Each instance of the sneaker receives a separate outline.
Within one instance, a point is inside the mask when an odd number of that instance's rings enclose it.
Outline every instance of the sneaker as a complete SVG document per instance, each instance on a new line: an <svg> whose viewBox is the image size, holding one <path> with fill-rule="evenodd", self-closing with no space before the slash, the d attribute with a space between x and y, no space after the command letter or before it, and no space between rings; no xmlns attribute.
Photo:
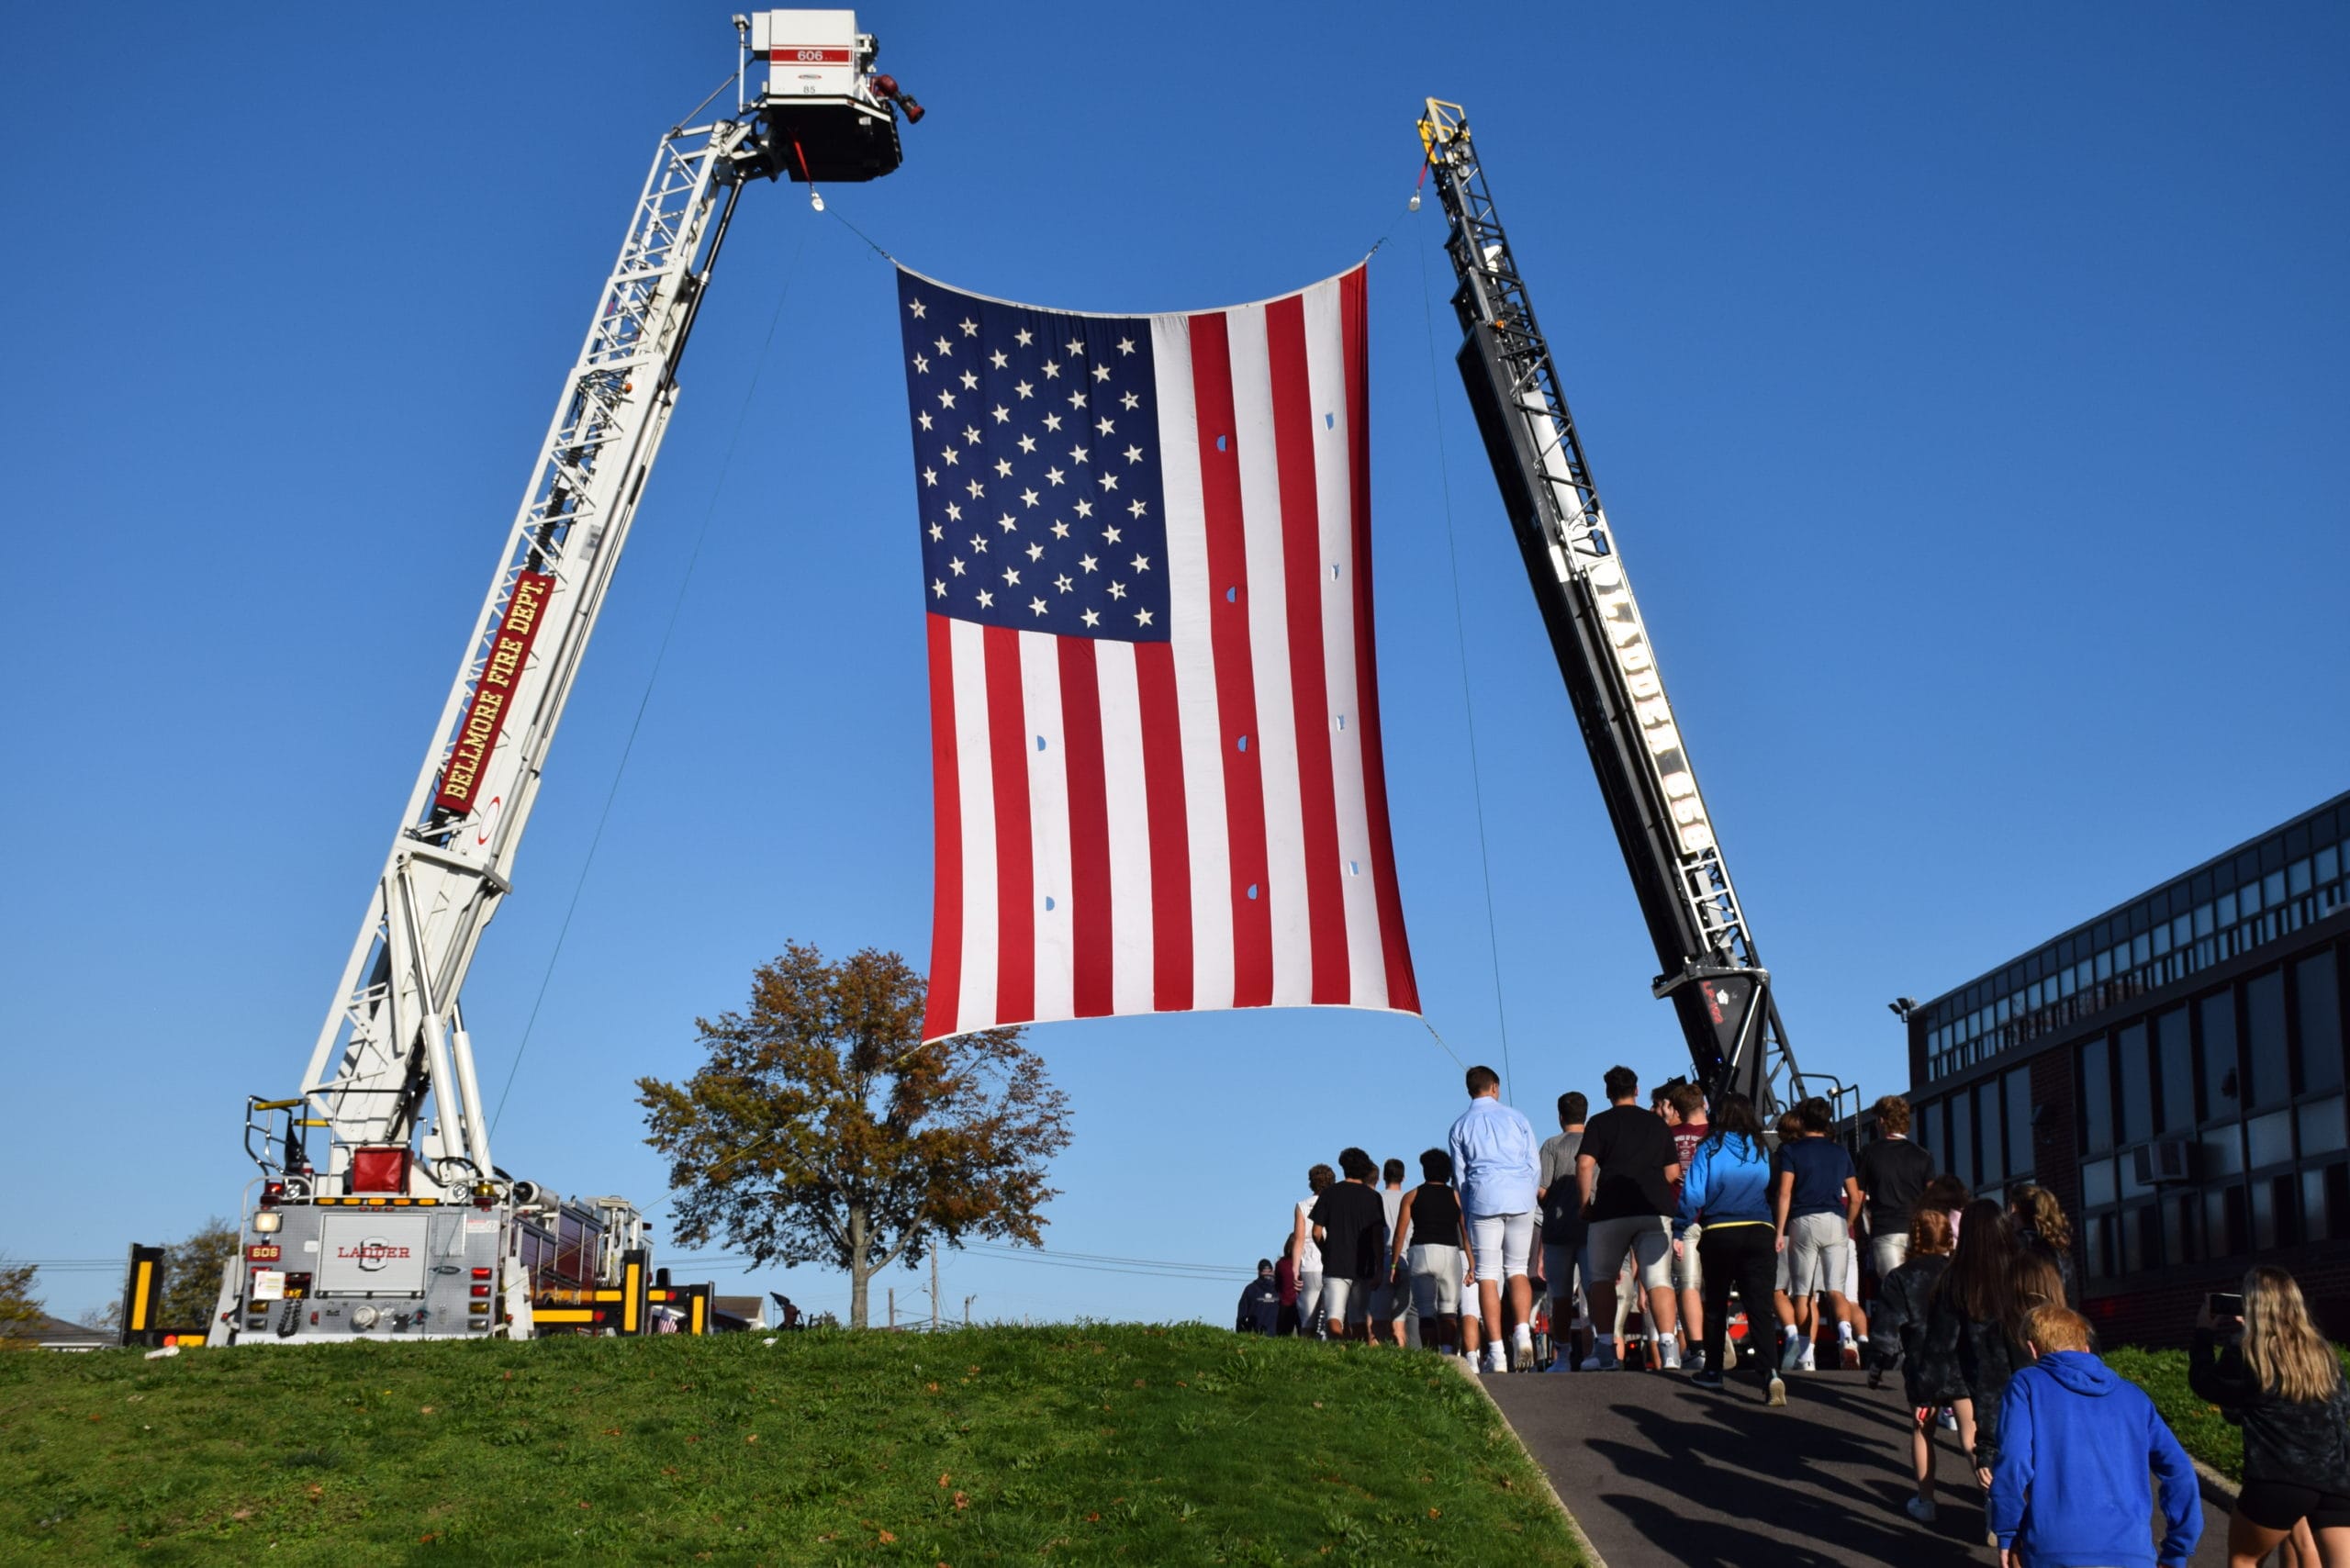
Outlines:
<svg viewBox="0 0 2350 1568"><path fill-rule="evenodd" d="M1941 1429L1954 1432L1958 1430L1958 1424L1953 1409L1949 1406L1943 1406L1939 1409L1936 1418L1937 1425Z"/></svg>
<svg viewBox="0 0 2350 1568"><path fill-rule="evenodd" d="M1660 1371L1677 1371L1683 1369L1683 1360L1677 1344L1667 1338L1662 1344L1660 1350Z"/></svg>
<svg viewBox="0 0 2350 1568"><path fill-rule="evenodd" d="M1721 1371L1726 1372L1736 1370L1739 1359L1736 1342L1725 1337L1722 1352Z"/></svg>
<svg viewBox="0 0 2350 1568"><path fill-rule="evenodd" d="M1595 1346L1592 1354L1584 1358L1580 1364L1580 1371L1591 1372L1617 1370L1620 1364L1616 1349L1612 1344Z"/></svg>
<svg viewBox="0 0 2350 1568"><path fill-rule="evenodd" d="M1928 1525L1935 1523L1938 1518L1938 1507L1934 1502L1913 1495L1905 1501L1904 1508L1908 1517L1918 1523Z"/></svg>
<svg viewBox="0 0 2350 1568"><path fill-rule="evenodd" d="M1815 1372L1816 1347L1810 1341L1806 1341L1801 1345L1797 1370L1807 1372Z"/></svg>
<svg viewBox="0 0 2350 1568"><path fill-rule="evenodd" d="M1790 1334L1785 1337L1780 1361L1781 1371L1790 1371L1798 1370L1809 1349L1797 1335Z"/></svg>
<svg viewBox="0 0 2350 1568"><path fill-rule="evenodd" d="M1503 1373L1510 1369L1500 1345L1490 1345L1484 1351L1484 1371L1489 1373Z"/></svg>
<svg viewBox="0 0 2350 1568"><path fill-rule="evenodd" d="M1784 1407L1786 1404L1785 1385L1782 1377L1775 1372L1769 1379L1765 1404L1773 1407Z"/></svg>
<svg viewBox="0 0 2350 1568"><path fill-rule="evenodd" d="M1861 1367L1861 1357L1859 1348L1853 1340L1847 1338L1840 1341L1839 1359L1840 1369L1845 1371L1855 1371Z"/></svg>
<svg viewBox="0 0 2350 1568"><path fill-rule="evenodd" d="M1515 1372L1529 1372L1536 1370L1534 1363L1534 1347L1529 1337L1519 1337L1512 1341L1508 1354L1508 1371Z"/></svg>
<svg viewBox="0 0 2350 1568"><path fill-rule="evenodd" d="M1703 1376L1707 1369L1707 1354L1701 1347L1688 1351L1683 1359L1683 1367L1695 1376Z"/></svg>
<svg viewBox="0 0 2350 1568"><path fill-rule="evenodd" d="M1710 1391L1721 1391L1725 1386L1724 1379L1719 1372L1708 1372L1700 1367L1690 1378L1691 1387Z"/></svg>

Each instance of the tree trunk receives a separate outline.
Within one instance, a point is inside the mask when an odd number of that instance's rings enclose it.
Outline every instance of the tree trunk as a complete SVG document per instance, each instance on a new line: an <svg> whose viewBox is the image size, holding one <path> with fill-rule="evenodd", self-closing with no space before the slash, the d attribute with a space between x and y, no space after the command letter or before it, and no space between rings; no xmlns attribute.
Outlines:
<svg viewBox="0 0 2350 1568"><path fill-rule="evenodd" d="M849 1313L849 1327L861 1330L868 1327L868 1282L871 1271L867 1247L868 1227L867 1214L863 1204L850 1204L846 1211L851 1292Z"/></svg>

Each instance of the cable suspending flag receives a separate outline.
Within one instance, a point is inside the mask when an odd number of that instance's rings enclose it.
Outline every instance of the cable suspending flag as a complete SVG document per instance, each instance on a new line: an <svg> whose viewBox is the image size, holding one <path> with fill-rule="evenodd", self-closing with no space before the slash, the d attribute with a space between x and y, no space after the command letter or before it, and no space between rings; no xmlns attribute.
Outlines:
<svg viewBox="0 0 2350 1568"><path fill-rule="evenodd" d="M1309 1003L1419 1011L1396 881L1381 752L1371 612L1365 270L1362 265L1292 296L1213 312L1122 317L1051 310L970 296L901 268L899 285L917 488L931 684L936 900L925 1039L1002 1024L1164 1011Z"/></svg>

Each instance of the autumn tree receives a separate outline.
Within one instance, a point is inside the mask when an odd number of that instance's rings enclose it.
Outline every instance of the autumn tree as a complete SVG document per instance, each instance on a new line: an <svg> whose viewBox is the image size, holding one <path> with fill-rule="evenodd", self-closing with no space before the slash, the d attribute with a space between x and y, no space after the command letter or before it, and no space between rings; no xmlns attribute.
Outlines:
<svg viewBox="0 0 2350 1568"><path fill-rule="evenodd" d="M852 1327L867 1327L869 1278L893 1262L918 1263L931 1249L986 1238L1040 1245L1047 1161L1069 1143L1067 1102L1014 1028L989 1029L923 1045L924 982L897 953L865 949L834 965L812 946L796 944L755 972L748 1011L695 1022L707 1062L681 1086L647 1077L637 1081L653 1146L669 1159L677 1239L691 1246L714 1239L763 1263L827 1263L850 1274Z"/></svg>
<svg viewBox="0 0 2350 1568"><path fill-rule="evenodd" d="M35 1338L48 1318L43 1302L33 1294L37 1265L16 1264L0 1258L0 1350L23 1349L35 1343Z"/></svg>
<svg viewBox="0 0 2350 1568"><path fill-rule="evenodd" d="M210 1329L218 1304L225 1263L239 1249L241 1238L237 1226L216 1215L188 1237L168 1245L163 1260L163 1296L156 1327L169 1330Z"/></svg>

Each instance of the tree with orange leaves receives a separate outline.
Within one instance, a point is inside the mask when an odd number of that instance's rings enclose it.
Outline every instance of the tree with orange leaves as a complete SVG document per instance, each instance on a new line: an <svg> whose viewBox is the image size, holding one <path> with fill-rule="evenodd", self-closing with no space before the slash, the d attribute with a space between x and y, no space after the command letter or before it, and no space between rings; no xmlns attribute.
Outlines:
<svg viewBox="0 0 2350 1568"><path fill-rule="evenodd" d="M1067 1103L1015 1027L981 1030L923 1045L924 982L898 954L867 948L833 964L813 946L790 943L782 956L755 970L749 1010L695 1023L708 1061L681 1086L645 1077L637 1081L653 1146L669 1159L678 1241L691 1246L714 1239L763 1263L827 1263L850 1274L852 1327L867 1327L869 1278L897 1260L913 1266L932 1249L981 1237L1040 1245L1047 1161L1069 1142Z"/></svg>

